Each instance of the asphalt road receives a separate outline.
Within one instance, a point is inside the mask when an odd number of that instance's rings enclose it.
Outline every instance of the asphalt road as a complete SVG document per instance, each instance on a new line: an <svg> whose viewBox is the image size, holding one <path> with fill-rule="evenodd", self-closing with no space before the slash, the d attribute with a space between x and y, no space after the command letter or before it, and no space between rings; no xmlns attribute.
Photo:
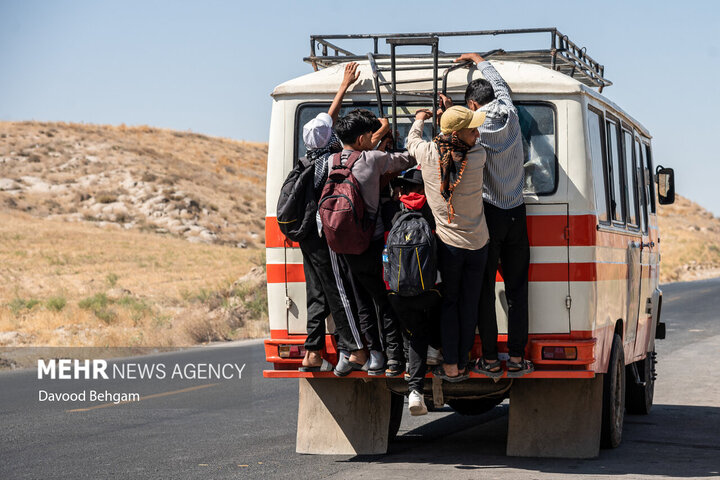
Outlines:
<svg viewBox="0 0 720 480"><path fill-rule="evenodd" d="M664 286L663 316L668 328L668 340L658 341L658 374L653 411L647 416L627 416L622 444L616 450L602 450L599 459L588 460L527 459L504 456L507 427L507 405L501 405L483 416L463 417L448 409L421 417L404 417L399 436L385 456L301 456L294 452L297 405L297 379L263 379L264 353L260 341L125 359L117 363L164 364L167 368L166 379L141 380L117 379L91 381L37 379L37 369L0 373L0 480L66 478L70 479L317 478L492 478L507 479L610 478L720 478L720 321L720 279ZM39 402L38 390L74 392L91 390L117 392L139 392L143 400L117 405L111 402ZM245 365L241 379L169 379L172 366L201 363Z"/></svg>

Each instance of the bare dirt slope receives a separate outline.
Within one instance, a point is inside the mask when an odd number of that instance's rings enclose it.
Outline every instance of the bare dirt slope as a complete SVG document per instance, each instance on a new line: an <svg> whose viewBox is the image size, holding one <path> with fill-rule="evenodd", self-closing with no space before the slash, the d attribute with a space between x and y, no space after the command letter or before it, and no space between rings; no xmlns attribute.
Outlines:
<svg viewBox="0 0 720 480"><path fill-rule="evenodd" d="M699 205L677 194L676 201L673 205L658 205L660 234L661 260L660 274L662 283L678 281L687 281L720 276L720 219Z"/></svg>
<svg viewBox="0 0 720 480"><path fill-rule="evenodd" d="M264 335L267 330L264 261L265 178L267 145L143 127L118 127L56 123L0 122L0 345L24 345L172 346Z"/></svg>
<svg viewBox="0 0 720 480"><path fill-rule="evenodd" d="M79 222L98 222L124 229L133 229L173 235L192 242L242 246L259 245L263 240L267 145L228 140L191 133L156 129L148 127L124 127L30 122L14 123L0 122L0 206L26 212L37 217Z"/></svg>

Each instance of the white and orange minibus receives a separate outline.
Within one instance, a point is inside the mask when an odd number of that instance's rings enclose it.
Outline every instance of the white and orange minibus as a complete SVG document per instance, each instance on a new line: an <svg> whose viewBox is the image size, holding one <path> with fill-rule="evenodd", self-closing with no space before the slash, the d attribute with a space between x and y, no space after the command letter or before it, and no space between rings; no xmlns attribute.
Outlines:
<svg viewBox="0 0 720 480"><path fill-rule="evenodd" d="M464 91L469 81L482 75L474 68L457 68L451 63L456 54L443 54L437 42L513 33L551 34L551 48L545 51L495 52L487 57L509 85L519 112L525 147L525 199L531 252L529 276L529 340L526 355L536 366L535 372L519 379L492 380L473 373L469 381L449 385L427 375L426 395L430 405L447 405L464 414L481 413L510 398L509 455L588 457L597 455L599 446L617 447L621 438L624 410L648 414L653 401L655 338L664 338L664 326L660 321L662 294L659 285L660 238L656 213L660 202L670 203L674 194L672 170L654 168L651 135L641 123L599 92L611 83L604 78L604 69L553 28L528 31L474 32L434 34L315 36L311 38L313 53L308 59L318 71L287 81L274 89L268 153L266 239L270 339L265 341L266 358L270 365L264 374L267 378L296 377L301 379L297 451L323 453L375 453L384 451L399 425L406 383L401 379L368 379L364 372L355 372L348 378L335 378L332 373L299 373L306 330L305 291L301 251L278 230L275 207L282 182L304 151L301 127L318 113L327 110L343 76L344 61L359 61L360 78L347 93L342 109L366 108L393 119L400 149L417 108L433 108L434 96L441 87L458 104L464 104ZM507 313L502 276L498 271L497 298L500 352L506 352ZM336 45L340 38L373 40L371 54L358 56ZM332 335L327 334L326 357L334 362L337 353ZM431 53L397 53L407 46L429 45ZM346 432L359 428L366 432L361 441ZM432 122L426 122L425 138L432 138ZM382 54L381 41L391 46L391 54ZM479 336L472 355L480 356ZM481 50L470 43L464 50ZM400 87L411 84L413 92Z"/></svg>

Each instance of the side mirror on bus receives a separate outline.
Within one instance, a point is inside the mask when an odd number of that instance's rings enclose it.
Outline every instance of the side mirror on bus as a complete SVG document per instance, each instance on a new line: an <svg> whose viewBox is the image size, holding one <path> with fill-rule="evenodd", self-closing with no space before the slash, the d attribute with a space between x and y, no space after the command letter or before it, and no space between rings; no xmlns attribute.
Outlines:
<svg viewBox="0 0 720 480"><path fill-rule="evenodd" d="M675 199L674 170L671 168L665 168L659 165L656 169L656 181L658 185L658 200L661 205L666 205L674 203Z"/></svg>

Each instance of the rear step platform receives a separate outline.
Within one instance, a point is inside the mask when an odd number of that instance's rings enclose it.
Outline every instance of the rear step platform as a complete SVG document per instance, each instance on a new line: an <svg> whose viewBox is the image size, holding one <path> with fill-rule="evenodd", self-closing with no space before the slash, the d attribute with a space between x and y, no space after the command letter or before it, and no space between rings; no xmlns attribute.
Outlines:
<svg viewBox="0 0 720 480"><path fill-rule="evenodd" d="M581 379L594 378L596 375L594 371L588 370L537 370L524 376L520 379L531 379L564 378ZM327 378L340 379L331 372L302 372L295 370L264 370L262 375L266 378ZM373 380L388 378L384 376L370 376L365 372L354 371L341 379L351 378L356 379L361 378ZM487 376L472 372L469 375L471 379L483 379L490 380ZM425 378L433 378L433 374L427 374ZM507 372L504 372L501 378L507 378Z"/></svg>

